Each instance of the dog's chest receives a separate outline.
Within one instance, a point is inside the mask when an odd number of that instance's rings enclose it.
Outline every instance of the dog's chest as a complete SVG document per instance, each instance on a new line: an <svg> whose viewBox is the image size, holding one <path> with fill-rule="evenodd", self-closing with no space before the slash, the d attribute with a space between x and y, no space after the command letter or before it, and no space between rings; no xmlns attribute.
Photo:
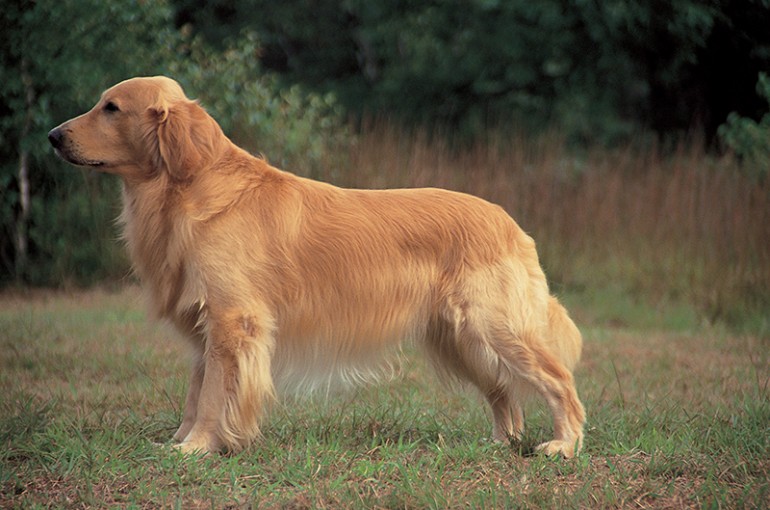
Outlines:
<svg viewBox="0 0 770 510"><path fill-rule="evenodd" d="M143 285L150 295L152 312L159 317L169 319L175 322L182 316L189 316L191 310L201 310L206 301L206 293L196 263L192 258L195 251L192 247L194 242L192 229L180 216L176 216L165 208L155 204L146 203L142 200L126 200L121 218L124 228L124 236L133 266Z"/></svg>

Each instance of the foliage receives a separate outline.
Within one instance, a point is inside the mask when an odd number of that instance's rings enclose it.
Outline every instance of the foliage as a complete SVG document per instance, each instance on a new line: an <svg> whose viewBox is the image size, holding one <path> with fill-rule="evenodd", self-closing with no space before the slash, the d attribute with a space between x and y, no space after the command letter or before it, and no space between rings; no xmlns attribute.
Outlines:
<svg viewBox="0 0 770 510"><path fill-rule="evenodd" d="M2 11L5 33L0 45L0 109L0 264L0 283L11 281L50 285L94 282L107 277L122 277L128 272L111 223L116 214L118 179L76 170L54 158L45 133L59 123L90 108L103 89L123 79L137 75L166 74L179 79L192 97L199 97L235 139L307 174L332 163L344 140L340 112L332 95L306 94L299 86L280 90L274 78L261 71L257 55L259 46L255 38L247 35L220 52L212 50L199 40L173 28L171 9L165 1L131 2L84 0L17 2ZM21 229L29 241L29 262L22 267L17 264L18 252L12 241ZM31 204L22 216L20 165L28 165Z"/></svg>
<svg viewBox="0 0 770 510"><path fill-rule="evenodd" d="M739 156L743 158L746 165L752 169L759 177L764 178L770 173L770 112L766 113L759 122L733 112L729 115L725 124L721 126L719 132L725 144ZM768 101L770 106L770 75L761 72L757 86L757 92Z"/></svg>
<svg viewBox="0 0 770 510"><path fill-rule="evenodd" d="M173 60L169 65L169 72L180 81L185 89L196 96L237 144L265 156L274 164L304 175L318 175L322 168L339 163L338 155L351 137L342 124L343 112L332 94L308 94L299 86L281 87L273 75L263 73L257 57L260 50L259 41L253 33L245 32L221 51L214 50L198 39L191 40L186 50L186 58Z"/></svg>
<svg viewBox="0 0 770 510"><path fill-rule="evenodd" d="M109 248L94 239L111 239L114 235L103 236L111 219L96 216L96 212L104 212L115 198L116 181L107 179L95 186L83 187L83 174L55 160L45 134L58 123L84 111L107 85L133 74L159 71L164 48L173 36L173 29L168 23L171 12L164 2L131 3L95 0L16 1L3 8L4 36L0 45L0 95L4 109L0 126L0 227L1 281L11 278L28 282L53 284L85 276L87 281L100 278L112 270L107 261L116 259ZM21 226L15 222L19 213L19 191L22 183L17 176L23 156L28 158L31 201L27 228L30 241L30 260L25 268L15 268L14 259L18 254L9 241Z"/></svg>
<svg viewBox="0 0 770 510"><path fill-rule="evenodd" d="M222 41L230 27L254 29L265 43L261 58L266 67L282 74L289 83L298 81L319 89L334 91L353 112L395 114L411 122L446 124L476 137L490 124L514 124L527 130L558 126L577 141L609 143L628 139L641 129L652 129L663 135L702 126L710 138L730 110L752 115L761 104L751 90L758 71L770 67L770 10L766 1L688 0L653 2L543 0L539 2L475 0L369 2L357 0L299 0L283 3L237 0L174 0L178 21L215 42Z"/></svg>

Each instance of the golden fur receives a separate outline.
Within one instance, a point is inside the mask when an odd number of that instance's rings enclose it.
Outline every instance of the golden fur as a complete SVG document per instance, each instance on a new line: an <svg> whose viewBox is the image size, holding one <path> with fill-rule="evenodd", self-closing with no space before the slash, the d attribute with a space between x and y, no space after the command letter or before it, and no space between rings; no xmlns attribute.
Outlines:
<svg viewBox="0 0 770 510"><path fill-rule="evenodd" d="M473 196L437 189L373 190L343 189L278 170L234 145L201 106L187 98L177 82L163 77L129 79L105 91L94 109L53 129L48 137L60 156L72 163L119 175L124 185L121 221L133 265L148 293L152 312L174 324L191 342L195 355L182 424L174 436L183 452L242 448L259 435L259 422L279 380L310 382L335 372L352 379L360 378L389 349L407 338L422 343L439 370L475 384L492 407L495 440L521 436L523 418L518 399L522 388L531 388L546 400L554 417L554 439L538 449L570 457L582 447L584 413L570 373L580 356L582 337L565 310L550 293L533 242L501 208Z"/></svg>

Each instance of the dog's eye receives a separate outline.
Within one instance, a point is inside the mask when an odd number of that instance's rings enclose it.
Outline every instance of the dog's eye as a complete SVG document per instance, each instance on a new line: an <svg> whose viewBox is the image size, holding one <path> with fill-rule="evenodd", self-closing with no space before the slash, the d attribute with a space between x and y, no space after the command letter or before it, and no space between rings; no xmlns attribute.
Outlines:
<svg viewBox="0 0 770 510"><path fill-rule="evenodd" d="M104 107L105 111L110 112L116 112L120 111L119 107L114 103L110 101Z"/></svg>

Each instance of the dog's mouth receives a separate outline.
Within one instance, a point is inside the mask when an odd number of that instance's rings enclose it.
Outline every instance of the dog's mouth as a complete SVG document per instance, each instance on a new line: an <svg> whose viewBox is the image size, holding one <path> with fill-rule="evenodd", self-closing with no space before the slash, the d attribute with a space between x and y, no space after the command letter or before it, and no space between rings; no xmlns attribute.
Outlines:
<svg viewBox="0 0 770 510"><path fill-rule="evenodd" d="M56 155L65 161L76 166L93 167L100 167L105 165L105 161L84 158L80 155L77 145L73 146L68 142L66 134L68 130L66 128L58 127L51 130L48 134L48 139L54 149Z"/></svg>
<svg viewBox="0 0 770 510"><path fill-rule="evenodd" d="M105 161L93 160L88 160L72 156L64 152L60 148L55 148L54 151L57 156L63 160L69 163L77 166L88 167L100 167L105 165Z"/></svg>

